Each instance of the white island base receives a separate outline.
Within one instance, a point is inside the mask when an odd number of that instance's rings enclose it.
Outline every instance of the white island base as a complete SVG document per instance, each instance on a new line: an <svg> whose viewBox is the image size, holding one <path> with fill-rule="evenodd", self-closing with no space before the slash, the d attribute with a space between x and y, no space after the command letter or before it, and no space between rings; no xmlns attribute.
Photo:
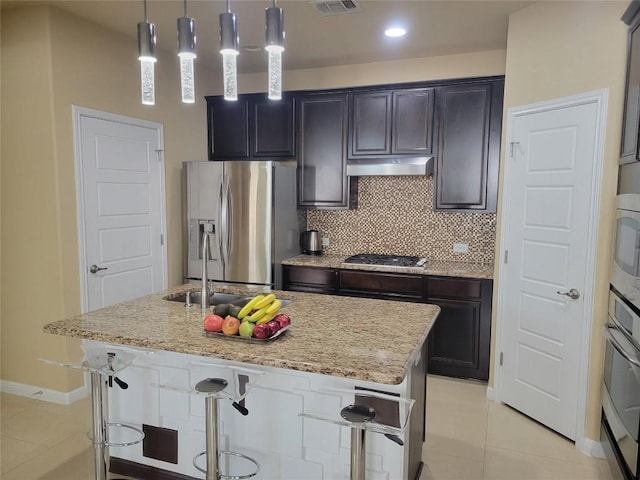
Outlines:
<svg viewBox="0 0 640 480"><path fill-rule="evenodd" d="M366 480L411 480L419 478L425 422L426 353L424 348L414 361L408 375L400 385L386 385L332 376L156 350L148 355L142 355L130 366L117 375L130 386L124 391L115 385L109 389L109 421L126 423L146 429L147 436L143 442L134 446L110 448L111 472L136 478L183 479L201 479L205 476L194 467L193 458L205 449L204 397L171 389L179 382L186 390L207 377L226 377L234 366L260 372L256 382L248 391L243 403L249 411L248 416L243 416L233 408L230 400L219 399L219 427L220 449L238 452L256 460L260 466L259 474L252 478L270 480L336 480L349 479L350 451L350 428L299 415L323 409L328 417L337 417L343 407L353 402L354 396L334 391L359 388L396 395L403 399L414 399L415 403L405 429L399 436L405 444L401 446L378 433L366 432ZM149 352L145 350L85 340L85 347L111 348L133 352ZM397 404L390 402L389 418L400 416ZM112 441L118 441L118 432L112 432ZM199 465L205 467L201 457Z"/></svg>

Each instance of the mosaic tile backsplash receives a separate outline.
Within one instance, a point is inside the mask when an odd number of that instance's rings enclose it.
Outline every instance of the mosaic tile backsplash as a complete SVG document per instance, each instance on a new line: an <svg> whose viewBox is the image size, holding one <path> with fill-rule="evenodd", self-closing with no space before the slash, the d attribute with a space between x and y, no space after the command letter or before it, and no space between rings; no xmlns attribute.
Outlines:
<svg viewBox="0 0 640 480"><path fill-rule="evenodd" d="M307 228L320 231L321 237L328 237L331 244L323 250L328 254L351 255L358 253L371 253L425 256L437 260L476 262L493 264L496 226L496 214L448 213L433 211L433 177L405 176L374 176L358 178L358 207L354 210L329 211L325 210L308 210L307 215ZM453 253L453 243L468 243L468 253Z"/></svg>

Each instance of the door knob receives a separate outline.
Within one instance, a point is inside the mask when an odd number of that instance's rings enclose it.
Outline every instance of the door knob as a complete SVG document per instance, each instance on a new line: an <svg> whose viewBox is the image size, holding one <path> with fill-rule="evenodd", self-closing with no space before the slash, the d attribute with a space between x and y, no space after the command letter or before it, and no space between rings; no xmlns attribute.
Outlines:
<svg viewBox="0 0 640 480"><path fill-rule="evenodd" d="M580 298L580 292L576 289L572 288L567 292L557 291L558 296L559 295L564 295L569 297L574 300L576 300Z"/></svg>
<svg viewBox="0 0 640 480"><path fill-rule="evenodd" d="M91 266L89 270L90 270L90 272L94 274L98 272L99 271L103 270L107 270L107 267L99 267L95 264Z"/></svg>

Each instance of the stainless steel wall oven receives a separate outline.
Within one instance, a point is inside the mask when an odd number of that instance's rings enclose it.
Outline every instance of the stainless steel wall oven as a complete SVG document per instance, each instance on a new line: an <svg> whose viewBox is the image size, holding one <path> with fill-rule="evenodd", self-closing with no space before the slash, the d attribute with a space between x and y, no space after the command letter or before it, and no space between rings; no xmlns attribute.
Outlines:
<svg viewBox="0 0 640 480"><path fill-rule="evenodd" d="M609 297L608 322L604 327L604 335L606 342L603 391L601 440L616 479L633 480L640 480L640 285L640 195L634 194L618 195L614 250Z"/></svg>

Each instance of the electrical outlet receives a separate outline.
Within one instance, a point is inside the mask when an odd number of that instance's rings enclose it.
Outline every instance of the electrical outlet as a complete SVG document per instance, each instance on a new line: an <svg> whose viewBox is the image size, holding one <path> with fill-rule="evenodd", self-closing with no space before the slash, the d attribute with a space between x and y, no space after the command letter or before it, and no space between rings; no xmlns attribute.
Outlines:
<svg viewBox="0 0 640 480"><path fill-rule="evenodd" d="M330 242L328 237L322 237L321 242L322 247L325 248L329 246Z"/></svg>
<svg viewBox="0 0 640 480"><path fill-rule="evenodd" d="M453 252L456 253L468 253L468 244L466 243L454 243L453 246Z"/></svg>

